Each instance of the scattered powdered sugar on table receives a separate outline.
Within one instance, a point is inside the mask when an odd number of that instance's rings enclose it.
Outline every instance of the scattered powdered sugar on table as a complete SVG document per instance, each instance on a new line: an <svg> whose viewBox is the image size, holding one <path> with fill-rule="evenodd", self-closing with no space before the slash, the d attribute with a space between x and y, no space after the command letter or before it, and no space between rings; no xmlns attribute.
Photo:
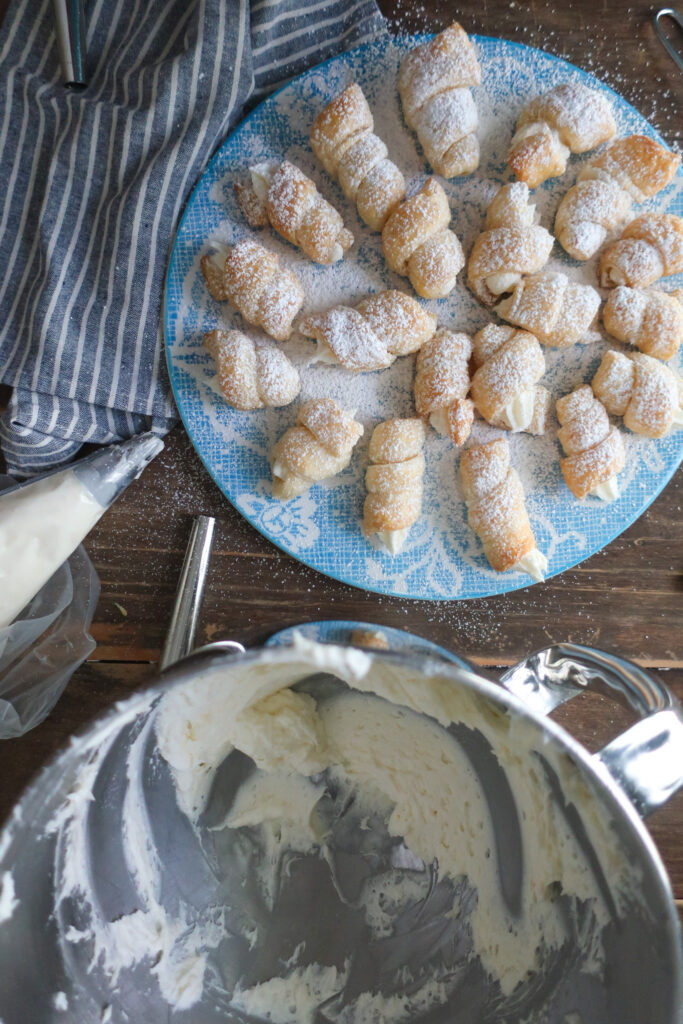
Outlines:
<svg viewBox="0 0 683 1024"><path fill-rule="evenodd" d="M201 346L202 333L220 325L247 331L260 347L276 344L246 324L228 304L214 302L204 286L198 260L211 242L233 243L251 233L233 196L235 180L247 181L251 164L287 159L302 169L339 212L356 241L343 260L328 267L317 266L268 227L255 235L299 277L306 297L300 317L338 305L354 305L370 293L394 287L412 295L409 280L389 271L382 256L381 235L368 229L311 152L307 135L316 113L354 79L362 86L374 115L376 132L405 176L409 196L419 188L429 173L416 137L403 120L395 81L401 50L392 44L361 61L352 54L314 70L263 107L224 147L198 201L192 204L179 233L170 279L178 278L177 298L167 311L167 337L174 388L186 423L208 466L240 510L268 537L309 564L360 585L400 595L433 597L480 596L529 584L524 574L508 574L504 580L487 565L475 535L468 527L458 471L458 453L450 441L428 430L423 515L411 530L404 554L393 560L361 535L367 443L378 420L414 416L413 388L415 356L399 357L387 370L355 374L334 365L309 364L317 345L295 332L283 348L300 371L302 388L296 403L284 408L237 414L219 398L213 362ZM521 477L534 530L553 572L587 556L624 528L653 489L651 474L664 474L671 460L659 444L625 432L626 466L619 478L621 491L630 497L615 528L604 537L609 509L591 498L580 507L562 483L555 417L544 437L508 434L512 464ZM529 98L578 73L560 62L544 64L539 78L533 61L504 43L489 40L482 56L483 83L473 91L479 113L480 168L473 176L442 182L452 207L452 227L468 255L484 223L486 208L500 186L510 179L504 162L518 112ZM295 419L299 402L318 397L332 397L354 413L366 430L347 471L283 506L272 499L268 452ZM620 344L601 340L564 349L543 348L547 369L542 381L555 399L590 381L605 351ZM464 269L449 298L424 303L442 326L471 334L498 318L483 307L466 287ZM567 173L532 192L543 225L552 231L556 208L587 157L571 157ZM557 241L546 269L566 273L572 282L597 286L595 258L581 265L567 259ZM680 176L666 194L635 209L672 209L683 188ZM476 419L469 445L500 437L500 431ZM619 135L638 129L640 121L614 104Z"/></svg>

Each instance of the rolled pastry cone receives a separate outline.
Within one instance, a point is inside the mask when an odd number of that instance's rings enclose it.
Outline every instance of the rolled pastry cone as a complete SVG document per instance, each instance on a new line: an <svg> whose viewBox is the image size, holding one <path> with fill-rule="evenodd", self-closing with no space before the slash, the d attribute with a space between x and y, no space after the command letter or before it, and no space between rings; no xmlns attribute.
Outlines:
<svg viewBox="0 0 683 1024"><path fill-rule="evenodd" d="M418 192L400 205L390 216L382 232L383 249L387 263L391 270L408 277L416 292L423 298L441 298L449 294L455 285L457 275L465 263L463 251L455 234L448 227L452 216L445 191L436 179L430 177Z"/></svg>
<svg viewBox="0 0 683 1024"><path fill-rule="evenodd" d="M251 185L236 183L234 187L242 210L251 227L261 227L268 223L282 236L296 246L300 247L309 258L320 264L329 264L339 261L353 242L353 236L344 226L341 215L318 191L314 182L292 163L285 161L278 165L263 163L250 167Z"/></svg>
<svg viewBox="0 0 683 1024"><path fill-rule="evenodd" d="M479 165L479 146L476 134L478 123L477 110L469 87L481 83L481 70L467 33L455 22L434 38L412 50L402 61L397 79L406 123L416 132L427 159L435 172L447 178L472 173Z"/></svg>
<svg viewBox="0 0 683 1024"><path fill-rule="evenodd" d="M557 238L565 250L574 258L580 260L589 259L601 246L609 234L627 221L631 213L631 199L627 192L610 180L589 179L578 181L566 194L557 210L554 229Z"/></svg>
<svg viewBox="0 0 683 1024"><path fill-rule="evenodd" d="M631 196L636 203L641 203L657 194L673 180L681 161L680 155L670 151L649 137L637 134L618 139L591 160L582 169L579 179L596 178L612 180Z"/></svg>
<svg viewBox="0 0 683 1024"><path fill-rule="evenodd" d="M565 82L530 101L524 108L517 122L516 132L511 142L507 162L516 177L533 189L548 178L563 174L570 154L587 152L613 136L617 130L610 105L604 95L577 83Z"/></svg>
<svg viewBox="0 0 683 1024"><path fill-rule="evenodd" d="M281 500L288 500L305 492L315 483L338 474L349 464L353 448L363 433L363 426L356 421L351 413L344 411L332 398L311 399L302 405L298 414L297 425L289 428L276 444L271 454L271 463L273 478L273 496Z"/></svg>
<svg viewBox="0 0 683 1024"><path fill-rule="evenodd" d="M401 172L388 158L387 146L374 133L374 122L369 106L360 86L353 83L327 105L314 122L310 136L313 151L328 173L337 179L345 195L356 204L360 216L371 229L379 231L405 194L405 181Z"/></svg>
<svg viewBox="0 0 683 1024"><path fill-rule="evenodd" d="M610 414L623 417L624 425L634 433L653 438L663 437L674 426L683 426L683 382L680 377L659 360L640 353L626 354L615 351L607 351L591 383L592 391Z"/></svg>
<svg viewBox="0 0 683 1024"><path fill-rule="evenodd" d="M607 332L622 342L632 345L647 355L664 360L669 360L677 353L683 340L683 289L668 293L655 289L644 289L619 286L612 290L603 309L603 322Z"/></svg>
<svg viewBox="0 0 683 1024"><path fill-rule="evenodd" d="M640 203L656 194L673 180L681 158L646 136L633 135L618 140L588 162L581 170L577 184L568 190L558 209L555 224L555 234L566 251L576 259L587 260L600 248L609 233L620 227L630 216L631 200Z"/></svg>
<svg viewBox="0 0 683 1024"><path fill-rule="evenodd" d="M474 404L466 397L470 386L469 363L472 351L472 344L468 335L441 328L420 349L417 356L414 389L416 411L421 418L428 418L433 427L441 434L450 437L457 446L462 446L469 436L474 418Z"/></svg>
<svg viewBox="0 0 683 1024"><path fill-rule="evenodd" d="M308 315L299 325L300 332L307 337L314 338L319 345L314 361L338 363L350 370L364 372L385 368L393 363L395 358L418 350L433 334L436 328L436 317L423 308L417 300L397 290L389 290L370 296L355 307L338 306L321 313Z"/></svg>
<svg viewBox="0 0 683 1024"><path fill-rule="evenodd" d="M545 360L540 344L534 335L508 326L489 324L475 335L473 345L474 361L477 368L472 379L471 394L477 410L483 418L493 425L517 432L525 431L537 434L545 432L550 400L549 390L538 384L545 371Z"/></svg>
<svg viewBox="0 0 683 1024"><path fill-rule="evenodd" d="M376 535L391 554L399 553L404 544L411 526L419 517L421 512L425 460L422 449L426 435L426 428L421 418L393 419L382 422L375 427L369 446L369 465L366 471L366 487L368 492L364 506L364 530L367 536Z"/></svg>
<svg viewBox="0 0 683 1024"><path fill-rule="evenodd" d="M595 323L600 303L600 295L594 287L573 283L564 274L546 271L523 279L515 287L511 296L505 298L495 306L495 311L501 318L535 335L541 343L553 347L567 347L579 342L586 343L599 339L599 333L595 329Z"/></svg>
<svg viewBox="0 0 683 1024"><path fill-rule="evenodd" d="M300 390L299 373L284 352L273 346L257 348L251 338L239 331L217 329L204 335L203 346L215 358L219 387L227 403L239 410L252 410L267 407L282 407L292 402Z"/></svg>
<svg viewBox="0 0 683 1024"><path fill-rule="evenodd" d="M606 501L615 500L619 495L617 475L624 467L625 453L621 433L610 423L605 406L594 396L589 385L583 385L571 393L557 400L556 411L561 427L557 435L567 456L559 460L566 485L579 500L592 495Z"/></svg>
<svg viewBox="0 0 683 1024"><path fill-rule="evenodd" d="M511 466L508 443L504 437L491 442L464 450L460 460L460 472L470 527L476 532L482 542L485 554L493 569L499 572L512 571L525 572L537 581L543 580L548 560L538 549L526 510L524 492L519 476Z"/></svg>
<svg viewBox="0 0 683 1024"><path fill-rule="evenodd" d="M635 288L648 286L661 278L683 271L683 218L670 214L648 212L632 220L622 233L621 238L610 245L601 256L598 274L601 286L606 288L618 285L625 285Z"/></svg>
<svg viewBox="0 0 683 1024"><path fill-rule="evenodd" d="M294 273L281 265L278 257L251 239L243 239L231 248L226 246L216 246L201 258L201 267L208 289L213 297L220 301L229 300L246 320L280 342L286 340L291 336L292 324L304 301L303 288Z"/></svg>
<svg viewBox="0 0 683 1024"><path fill-rule="evenodd" d="M529 202L529 188L520 181L504 185L496 194L487 211L485 230L476 238L468 263L468 285L477 297L487 306L492 306L500 296L511 291L523 276L539 272L547 261L553 245L553 236L537 223L538 216L535 205Z"/></svg>

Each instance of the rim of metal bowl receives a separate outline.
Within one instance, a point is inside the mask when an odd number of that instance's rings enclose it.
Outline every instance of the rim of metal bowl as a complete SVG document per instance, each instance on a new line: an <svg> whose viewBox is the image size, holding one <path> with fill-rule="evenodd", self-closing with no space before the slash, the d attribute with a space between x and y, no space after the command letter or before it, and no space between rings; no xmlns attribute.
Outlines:
<svg viewBox="0 0 683 1024"><path fill-rule="evenodd" d="M510 712L527 718L559 744L561 748L601 791L614 813L626 823L653 870L661 894L667 907L667 940L672 940L677 969L672 978L674 1007L683 1004L683 938L670 881L657 847L632 803L602 763L560 725L531 708L497 682L487 678L472 668L468 669L415 652L397 652L357 648L352 644L339 643L330 646L355 649L372 659L406 665L428 676L443 676L458 684L469 686ZM116 704L73 735L66 745L56 752L27 785L0 829L0 864L11 848L14 829L28 820L35 820L35 815L23 815L24 806L32 804L37 808L48 802L53 788L46 785L51 780L61 780L60 765L78 755L79 750L96 750L98 738L109 731L117 720L123 722L152 707L166 692L201 675L208 674L232 662L253 663L265 656L273 661L292 659L292 645L249 648L243 653L221 652L211 648L194 652L167 669L152 685ZM311 666L311 675L326 671Z"/></svg>

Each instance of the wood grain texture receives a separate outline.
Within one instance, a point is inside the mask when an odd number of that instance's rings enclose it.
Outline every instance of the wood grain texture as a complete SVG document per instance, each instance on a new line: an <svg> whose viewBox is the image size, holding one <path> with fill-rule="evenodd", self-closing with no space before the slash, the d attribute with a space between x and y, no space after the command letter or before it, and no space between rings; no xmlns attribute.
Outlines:
<svg viewBox="0 0 683 1024"><path fill-rule="evenodd" d="M167 448L92 532L87 544L102 580L102 594L95 629L99 657L108 660L155 660L164 638L192 516L204 512L218 517L216 539L200 629L200 640L235 638L247 643L258 643L276 628L321 618L359 618L411 630L459 651L480 665L513 664L531 650L562 639L618 650L646 666L683 667L683 637L676 627L681 610L681 550L679 525L682 477L675 479L648 511L609 547L556 579L507 595L467 602L420 602L375 595L332 581L280 552L251 528L219 493L194 454L186 435L179 428L169 436Z"/></svg>
<svg viewBox="0 0 683 1024"><path fill-rule="evenodd" d="M325 578L278 551L243 521L216 489L181 429L170 434L166 450L91 533L87 546L102 580L102 593L93 629L98 646L90 662L77 672L53 714L27 737L0 744L0 820L31 776L67 738L111 704L149 682L163 642L192 516L203 511L218 516L216 540L197 643L225 637L258 644L277 628L321 618L358 618L407 629L459 651L486 670L514 663L530 651L562 638L615 650L655 671L683 697L681 474L635 524L605 550L555 580L510 595L465 603L420 603L367 594ZM457 16L469 30L543 48L599 76L624 96L659 129L671 146L681 141L681 77L653 33L650 4L633 1L627 8L617 0L575 0L570 4L515 0L483 0L458 5ZM629 723L626 712L601 698L586 695L557 712L556 717L594 751ZM677 897L683 902L683 796L679 795L647 823L669 869ZM380 7L398 31L427 31L442 28L453 18L453 5L437 0L381 2ZM0 20L9 1L0 0Z"/></svg>

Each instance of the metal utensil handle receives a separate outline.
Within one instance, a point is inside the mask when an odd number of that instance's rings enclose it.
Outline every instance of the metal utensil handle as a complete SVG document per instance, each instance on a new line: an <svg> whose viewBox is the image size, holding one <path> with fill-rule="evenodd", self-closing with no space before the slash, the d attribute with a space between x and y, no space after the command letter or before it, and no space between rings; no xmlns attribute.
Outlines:
<svg viewBox="0 0 683 1024"><path fill-rule="evenodd" d="M597 691L633 709L641 719L602 749L595 757L603 763L632 801L641 815L645 816L664 803L683 785L683 711L668 689L638 666L610 653L565 642L537 652L504 674L500 680L502 685L536 711L545 715L585 690Z"/></svg>
<svg viewBox="0 0 683 1024"><path fill-rule="evenodd" d="M653 20L656 34L669 55L676 64L679 69L683 71L683 55L674 46L666 34L661 21L665 18L670 18L675 21L679 28L683 31L683 17L677 10L670 8L662 8L654 16Z"/></svg>
<svg viewBox="0 0 683 1024"><path fill-rule="evenodd" d="M213 517L200 515L195 518L186 551L172 615L160 662L161 671L188 655L192 648L200 611L213 540L215 521Z"/></svg>
<svg viewBox="0 0 683 1024"><path fill-rule="evenodd" d="M635 710L641 717L674 706L676 702L666 687L638 666L614 654L568 642L554 645L531 655L500 677L502 685L540 713L547 714L562 704L588 689L599 692Z"/></svg>
<svg viewBox="0 0 683 1024"><path fill-rule="evenodd" d="M64 84L71 87L84 88L86 84L86 37L84 0L53 0L56 33L60 52Z"/></svg>

